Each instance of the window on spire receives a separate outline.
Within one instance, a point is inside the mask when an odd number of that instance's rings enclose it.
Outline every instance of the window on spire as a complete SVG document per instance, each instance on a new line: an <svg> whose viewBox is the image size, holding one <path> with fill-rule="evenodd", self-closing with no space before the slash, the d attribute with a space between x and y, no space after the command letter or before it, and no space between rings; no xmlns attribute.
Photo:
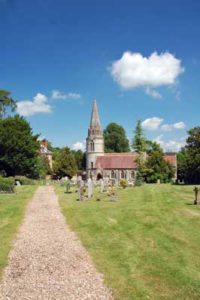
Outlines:
<svg viewBox="0 0 200 300"><path fill-rule="evenodd" d="M90 145L90 149L93 153L94 149L94 143L95 142L91 141Z"/></svg>

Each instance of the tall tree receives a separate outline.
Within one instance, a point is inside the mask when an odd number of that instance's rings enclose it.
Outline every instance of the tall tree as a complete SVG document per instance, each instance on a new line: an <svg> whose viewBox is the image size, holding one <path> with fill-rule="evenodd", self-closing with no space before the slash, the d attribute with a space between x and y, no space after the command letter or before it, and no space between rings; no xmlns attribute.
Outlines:
<svg viewBox="0 0 200 300"><path fill-rule="evenodd" d="M65 148L62 148L56 152L53 165L53 172L56 176L60 177L64 177L66 176L70 177L74 176L77 172L77 166L76 161L74 155L68 147L63 147Z"/></svg>
<svg viewBox="0 0 200 300"><path fill-rule="evenodd" d="M9 108L12 110L10 111L15 111L16 107L16 101L9 95L12 94L8 91L1 89L0 90L0 118L2 118L6 113L6 109Z"/></svg>
<svg viewBox="0 0 200 300"><path fill-rule="evenodd" d="M179 152L178 154L177 152L177 178L182 181L182 180L186 181L188 166L188 154L184 146Z"/></svg>
<svg viewBox="0 0 200 300"><path fill-rule="evenodd" d="M39 142L37 141L38 135L33 135L32 130L28 122L22 117L18 116L10 117L4 119L0 119L0 171L5 173L7 176L20 175L24 175L30 177L37 177L38 173L37 164L37 160L39 148Z"/></svg>
<svg viewBox="0 0 200 300"><path fill-rule="evenodd" d="M78 169L79 171L84 170L85 170L86 166L86 153L81 150L72 150L72 152L74 155Z"/></svg>
<svg viewBox="0 0 200 300"><path fill-rule="evenodd" d="M52 173L52 171L50 167L49 162L47 157L42 155L39 155L38 158L37 162L38 170L38 174L39 178L44 178L42 179L46 178L47 175L51 175Z"/></svg>
<svg viewBox="0 0 200 300"><path fill-rule="evenodd" d="M154 145L148 158L145 164L145 168L143 170L143 175L146 181L150 183L156 183L158 179L162 182L168 182L173 178L175 170L174 169L171 164L165 161L164 158L164 154L162 150L158 144L152 144Z"/></svg>
<svg viewBox="0 0 200 300"><path fill-rule="evenodd" d="M130 150L129 146L129 142L126 136L126 135L125 131L123 127L116 123L111 123L110 122L104 131L104 134L105 152L119 152L117 153L125 152L129 152Z"/></svg>
<svg viewBox="0 0 200 300"><path fill-rule="evenodd" d="M180 179L182 179L183 178L186 183L195 184L199 184L200 182L200 127L194 127L188 131L188 137L186 141L186 145L184 149L182 149L178 156L178 174Z"/></svg>
<svg viewBox="0 0 200 300"><path fill-rule="evenodd" d="M138 119L134 133L135 134L133 139L132 146L135 151L139 153L144 152L146 151L146 147L147 147L146 143L146 139L145 139L141 123L140 119L139 121Z"/></svg>

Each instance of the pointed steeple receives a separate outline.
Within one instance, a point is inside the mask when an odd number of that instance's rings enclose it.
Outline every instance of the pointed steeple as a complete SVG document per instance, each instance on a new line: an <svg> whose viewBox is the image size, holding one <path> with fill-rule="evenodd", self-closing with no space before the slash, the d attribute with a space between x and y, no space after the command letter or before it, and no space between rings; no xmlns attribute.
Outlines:
<svg viewBox="0 0 200 300"><path fill-rule="evenodd" d="M94 99L93 104L91 118L89 130L89 134L96 135L102 135L101 123L100 122L98 110L96 99Z"/></svg>

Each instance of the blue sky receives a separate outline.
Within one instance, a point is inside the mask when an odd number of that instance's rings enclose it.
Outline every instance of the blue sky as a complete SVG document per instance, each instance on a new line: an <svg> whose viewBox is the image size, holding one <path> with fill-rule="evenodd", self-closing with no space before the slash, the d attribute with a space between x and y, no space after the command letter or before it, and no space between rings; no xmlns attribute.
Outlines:
<svg viewBox="0 0 200 300"><path fill-rule="evenodd" d="M128 137L132 137L137 119L142 119L146 137L158 140L166 150L176 150L183 144L189 128L199 125L200 57L200 1L196 0L96 0L36 0L32 1L18 0L0 0L0 88L6 89L12 92L13 97L19 101L18 111L28 119L35 133L39 133L51 141L54 146L65 146L82 145L87 134L93 98L97 99L101 121L104 127L110 122L117 122L125 128Z"/></svg>

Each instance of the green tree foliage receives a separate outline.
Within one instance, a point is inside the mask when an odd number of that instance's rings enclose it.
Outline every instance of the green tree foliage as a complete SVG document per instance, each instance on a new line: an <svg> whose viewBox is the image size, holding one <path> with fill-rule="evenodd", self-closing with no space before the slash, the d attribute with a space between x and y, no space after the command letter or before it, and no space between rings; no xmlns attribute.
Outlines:
<svg viewBox="0 0 200 300"><path fill-rule="evenodd" d="M5 90L0 89L0 118L4 117L6 113L6 109L9 108L10 108L12 112L13 111L16 109L16 101L10 96L10 92Z"/></svg>
<svg viewBox="0 0 200 300"><path fill-rule="evenodd" d="M5 173L7 176L22 175L29 177L38 177L37 164L37 160L39 148L39 144L37 140L38 136L37 135L33 135L32 130L28 122L22 117L18 116L10 117L4 119L0 119L0 173Z"/></svg>
<svg viewBox="0 0 200 300"><path fill-rule="evenodd" d="M160 146L157 142L148 140L146 140L146 153L149 155L155 151L160 151Z"/></svg>
<svg viewBox="0 0 200 300"><path fill-rule="evenodd" d="M77 167L79 171L85 170L86 166L86 153L81 150L72 150L72 152L74 155L76 161Z"/></svg>
<svg viewBox="0 0 200 300"><path fill-rule="evenodd" d="M77 172L77 167L76 160L73 153L71 151L68 147L64 147L57 151L55 156L54 158L53 167L53 171L54 175L59 177L63 177L67 176L70 177L74 176Z"/></svg>
<svg viewBox="0 0 200 300"><path fill-rule="evenodd" d="M141 121L139 120L138 119L137 123L134 133L135 134L133 139L132 146L135 151L139 153L147 151L146 150L146 146L147 148L146 141L146 140L144 136L143 130L141 125Z"/></svg>
<svg viewBox="0 0 200 300"><path fill-rule="evenodd" d="M185 183L194 184L199 184L200 182L200 127L194 127L188 131L188 137L186 141L186 147L182 149L178 155L178 178L180 179L184 179Z"/></svg>
<svg viewBox="0 0 200 300"><path fill-rule="evenodd" d="M170 182L174 175L174 168L169 163L164 160L164 154L162 150L158 144L156 145L154 144L150 154L146 162L142 171L142 174L146 182L153 183L157 182L158 178L161 182Z"/></svg>
<svg viewBox="0 0 200 300"><path fill-rule="evenodd" d="M47 147L49 151L51 151L52 153L56 153L55 152L60 150L60 148L58 147L54 147L51 142L48 141L48 147Z"/></svg>
<svg viewBox="0 0 200 300"><path fill-rule="evenodd" d="M177 152L177 176L179 180L184 181L185 181L187 175L188 165L188 156L187 152L185 148L182 148L178 154Z"/></svg>
<svg viewBox="0 0 200 300"><path fill-rule="evenodd" d="M43 155L39 155L41 156L38 156L37 162L38 174L40 178L45 179L45 178L47 175L51 175L52 172L50 167L49 162L47 157Z"/></svg>
<svg viewBox="0 0 200 300"><path fill-rule="evenodd" d="M105 152L115 152L119 153L124 152L129 152L130 150L129 146L129 142L126 136L126 134L124 128L116 123L110 123L106 128L104 131L104 134Z"/></svg>

